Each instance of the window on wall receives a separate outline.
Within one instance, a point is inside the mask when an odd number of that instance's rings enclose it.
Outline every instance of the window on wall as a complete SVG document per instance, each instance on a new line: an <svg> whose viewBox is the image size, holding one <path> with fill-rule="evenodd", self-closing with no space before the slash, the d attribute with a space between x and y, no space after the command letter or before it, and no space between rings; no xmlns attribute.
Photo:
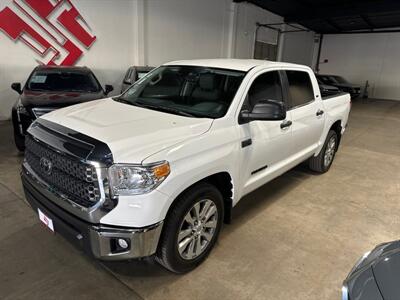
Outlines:
<svg viewBox="0 0 400 300"><path fill-rule="evenodd" d="M289 85L289 94L291 99L291 103L290 107L295 107L303 105L313 101L314 99L314 93L312 85L309 74L306 72L300 71L296 71L288 70L286 72Z"/></svg>
<svg viewBox="0 0 400 300"><path fill-rule="evenodd" d="M276 61L277 59L277 50L278 48L276 44L271 44L259 41L255 41L254 57L255 59L259 59L272 61Z"/></svg>

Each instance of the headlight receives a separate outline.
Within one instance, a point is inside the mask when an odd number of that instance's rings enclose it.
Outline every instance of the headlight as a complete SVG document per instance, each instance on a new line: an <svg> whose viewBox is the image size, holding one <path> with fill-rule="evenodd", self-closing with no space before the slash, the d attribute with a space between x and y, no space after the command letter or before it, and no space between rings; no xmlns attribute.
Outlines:
<svg viewBox="0 0 400 300"><path fill-rule="evenodd" d="M23 105L20 98L19 98L17 103L16 108L18 114L27 114L27 110L26 109Z"/></svg>
<svg viewBox="0 0 400 300"><path fill-rule="evenodd" d="M134 195L148 193L157 187L170 173L170 167L168 162L165 161L145 166L138 165L116 164L112 165L109 169L110 186L112 195L114 196L123 195Z"/></svg>
<svg viewBox="0 0 400 300"><path fill-rule="evenodd" d="M364 254L357 262L350 272L350 274L352 274L365 266L372 262L380 256L381 256L382 253L389 244L390 243L385 243L378 245L376 248L371 251Z"/></svg>

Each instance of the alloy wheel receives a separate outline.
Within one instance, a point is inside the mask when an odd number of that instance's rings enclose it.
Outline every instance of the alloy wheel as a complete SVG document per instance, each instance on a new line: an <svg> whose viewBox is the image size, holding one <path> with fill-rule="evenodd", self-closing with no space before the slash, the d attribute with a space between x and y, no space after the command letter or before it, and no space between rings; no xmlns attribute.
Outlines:
<svg viewBox="0 0 400 300"><path fill-rule="evenodd" d="M332 163L333 159L336 149L336 140L334 136L332 136L329 141L326 148L324 156L324 166L327 167Z"/></svg>
<svg viewBox="0 0 400 300"><path fill-rule="evenodd" d="M195 203L185 216L179 229L177 243L178 251L181 257L186 260L190 260L194 259L203 253L210 243L216 231L218 220L218 213L217 208L214 202L208 199L204 199Z"/></svg>

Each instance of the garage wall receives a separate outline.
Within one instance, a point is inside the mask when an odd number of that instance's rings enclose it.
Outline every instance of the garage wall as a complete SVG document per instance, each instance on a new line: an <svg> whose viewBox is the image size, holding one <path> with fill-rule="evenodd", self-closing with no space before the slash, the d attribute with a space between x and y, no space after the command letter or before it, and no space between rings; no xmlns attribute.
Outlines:
<svg viewBox="0 0 400 300"><path fill-rule="evenodd" d="M315 32L298 32L296 33L287 33L283 34L282 56L280 60L287 62L302 64L312 67L314 50L315 46L314 40L315 36ZM288 30L294 30L289 28Z"/></svg>
<svg viewBox="0 0 400 300"><path fill-rule="evenodd" d="M340 35L325 35L323 41L323 45L321 53L321 61L328 58L329 62L320 65L320 73L330 73L342 75L352 82L359 84L363 87L368 79L370 85L369 90L369 97L374 98L400 100L400 75L399 77L400 63L399 57L400 49L400 33L380 33L378 34L362 34Z"/></svg>
<svg viewBox="0 0 400 300"><path fill-rule="evenodd" d="M282 18L274 14L248 3L232 4L231 0L186 0L152 0L145 2L144 34L145 54L145 62L150 65L158 65L171 60L184 59L231 57L240 58L252 58L253 54L254 34L257 22L267 23L272 22L282 22ZM276 44L276 33L271 30L261 30L257 39Z"/></svg>
<svg viewBox="0 0 400 300"><path fill-rule="evenodd" d="M156 66L169 61L174 60L197 58L225 57L225 53L224 44L225 40L224 36L226 33L224 29L229 1L202 0L200 4L198 0L150 0L145 3L145 18L144 22L145 34L145 63Z"/></svg>
<svg viewBox="0 0 400 300"><path fill-rule="evenodd" d="M257 7L251 4L245 3L241 3L237 5L237 14L235 26L236 39L234 46L233 57L238 58L252 58L254 51L254 36L257 22L262 23L276 23L283 22L283 18L279 16ZM272 44L277 44L277 33L273 30L264 28L260 28L257 36L257 40Z"/></svg>

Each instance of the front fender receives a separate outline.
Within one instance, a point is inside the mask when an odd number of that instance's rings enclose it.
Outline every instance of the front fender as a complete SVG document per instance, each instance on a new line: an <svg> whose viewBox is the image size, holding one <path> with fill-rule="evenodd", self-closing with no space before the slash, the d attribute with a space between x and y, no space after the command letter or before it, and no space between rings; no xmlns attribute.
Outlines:
<svg viewBox="0 0 400 300"><path fill-rule="evenodd" d="M238 194L238 183L239 173L237 165L240 144L236 138L234 128L219 129L214 131L192 139L174 147L150 157L144 163L148 163L157 161L166 160L170 163L171 172L167 179L157 188L158 191L168 196L169 200L160 211L160 218L164 219L173 201L185 190L194 184L209 176L226 171L231 177L233 188L233 203L236 203L235 198Z"/></svg>

